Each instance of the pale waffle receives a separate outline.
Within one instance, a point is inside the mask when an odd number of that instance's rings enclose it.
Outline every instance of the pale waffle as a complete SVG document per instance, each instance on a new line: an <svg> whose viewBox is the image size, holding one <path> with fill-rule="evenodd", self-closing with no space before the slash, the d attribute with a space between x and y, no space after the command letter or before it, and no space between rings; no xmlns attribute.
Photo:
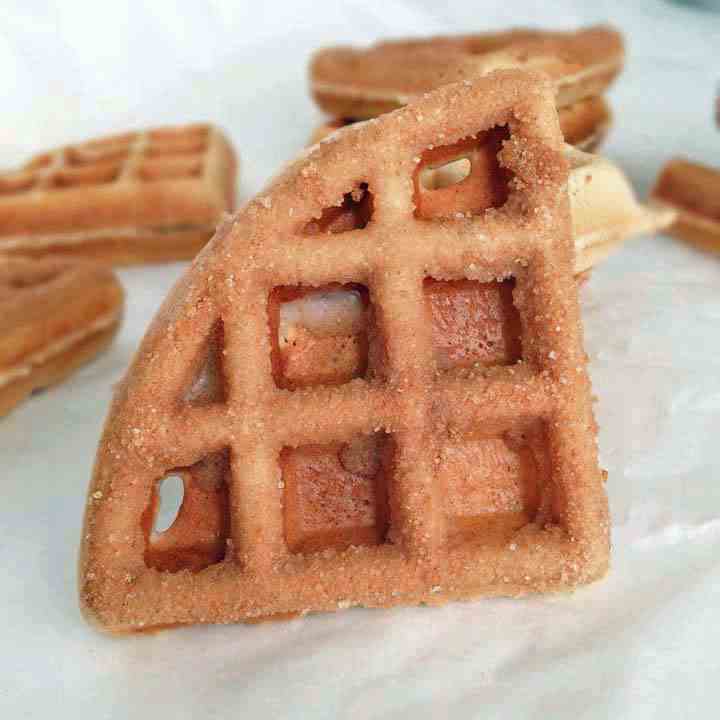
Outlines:
<svg viewBox="0 0 720 720"><path fill-rule="evenodd" d="M80 602L88 619L110 632L137 631L190 623L247 621L362 605L372 607L441 602L457 598L566 590L601 577L608 567L608 505L596 456L595 434L575 283L565 161L551 84L538 74L502 70L475 81L447 86L401 110L347 129L306 152L235 216L224 224L162 306L113 402L89 491L80 567ZM321 377L308 377L300 361L289 376L277 309L302 297L308 288L355 292L354 322L337 329L350 337L342 362L355 367L344 379L332 367ZM181 475L186 492L177 519L164 533L153 532L159 482L170 475ZM424 170L453 161L459 155L472 157L469 179L441 189L425 187ZM477 302L492 310L477 322L465 310Z"/></svg>
<svg viewBox="0 0 720 720"><path fill-rule="evenodd" d="M211 237L222 214L234 207L236 160L231 146L218 129L208 125L159 128L106 137L60 148L34 157L19 170L0 174L0 253L37 257L73 257L114 264L131 264L166 261L193 257Z"/></svg>
<svg viewBox="0 0 720 720"><path fill-rule="evenodd" d="M651 192L651 198L657 207L668 209L676 214L676 219L669 229L669 233L697 247L710 252L720 253L720 169L706 166L676 157L664 166Z"/></svg>
<svg viewBox="0 0 720 720"><path fill-rule="evenodd" d="M597 96L581 100L567 107L558 109L558 113L561 130L566 142L586 152L593 152L601 145L606 136L611 124L611 113L608 105L604 98ZM342 118L327 121L316 128L311 135L310 143L315 144L339 128L359 121L352 119Z"/></svg>
<svg viewBox="0 0 720 720"><path fill-rule="evenodd" d="M566 145L565 154L570 166L569 189L575 251L575 270L576 274L585 273L604 260L624 242L629 239L661 230L671 225L676 217L674 210L651 203L647 204L639 203L628 180L619 168L606 158L582 152Z"/></svg>
<svg viewBox="0 0 720 720"><path fill-rule="evenodd" d="M601 95L623 68L624 48L621 34L610 26L595 26L572 32L563 32L519 29L496 33L435 37L381 42L366 49L346 47L324 48L314 55L310 70L311 91L319 107L335 118L366 119L399 107L415 98L444 84L474 78L500 68L515 68L541 71L547 74L555 85L557 106L564 109L586 98Z"/></svg>
<svg viewBox="0 0 720 720"><path fill-rule="evenodd" d="M33 392L59 382L81 365L89 361L109 344L120 326L123 307L123 291L111 270L84 263L0 257L0 415L4 415Z"/></svg>

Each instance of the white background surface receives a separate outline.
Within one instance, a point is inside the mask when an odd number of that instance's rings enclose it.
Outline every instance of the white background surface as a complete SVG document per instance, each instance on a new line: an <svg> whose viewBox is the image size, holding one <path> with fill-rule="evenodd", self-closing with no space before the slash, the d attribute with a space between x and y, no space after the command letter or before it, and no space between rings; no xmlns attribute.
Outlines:
<svg viewBox="0 0 720 720"><path fill-rule="evenodd" d="M110 639L95 633L82 622L75 602L76 557L85 492L100 428L111 392L165 292L184 267L180 264L120 271L128 293L127 320L112 350L60 387L32 399L0 423L3 500L0 519L0 718L74 718L334 717L633 718L717 717L720 700L720 471L717 436L720 425L720 262L659 236L632 243L595 272L581 295L601 432L600 444L613 514L613 568L607 580L568 596L455 604L440 609L354 610L284 623L184 629L145 637ZM249 197L302 145L320 116L307 95L305 71L309 51L323 43L368 42L380 36L479 30L521 24L565 27L609 19L627 32L628 67L610 95L617 119L606 152L626 170L642 195L667 157L680 152L720 166L720 136L711 123L712 98L720 78L720 17L648 0L628 10L627 3L490 3L384 2L209 3L57 3L5 0L0 18L0 82L5 98L0 115L0 163L7 165L45 147L129 127L207 119L225 126L243 155L242 199Z"/></svg>

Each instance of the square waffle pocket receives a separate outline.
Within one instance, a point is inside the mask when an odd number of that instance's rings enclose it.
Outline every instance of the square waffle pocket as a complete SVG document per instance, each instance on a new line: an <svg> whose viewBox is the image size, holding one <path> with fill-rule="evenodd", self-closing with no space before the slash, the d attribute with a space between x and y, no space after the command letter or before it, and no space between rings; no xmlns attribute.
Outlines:
<svg viewBox="0 0 720 720"><path fill-rule="evenodd" d="M303 154L219 231L165 302L115 398L100 446L88 498L80 568L80 603L89 620L107 631L126 632L192 623L248 621L350 607L429 603L482 596L567 590L603 576L608 564L608 511L596 446L575 282L565 159L551 85L542 75L501 70L476 81L447 86L402 109L341 132ZM157 498L170 478L182 484L183 498L174 520L158 517ZM454 171L436 179L438 168L460 162L464 168L460 181Z"/></svg>
<svg viewBox="0 0 720 720"><path fill-rule="evenodd" d="M106 137L64 147L36 156L19 170L0 174L0 253L37 257L72 257L119 265L167 261L193 257L211 237L223 213L232 209L234 203L236 163L233 149L218 129L208 125L159 128Z"/></svg>

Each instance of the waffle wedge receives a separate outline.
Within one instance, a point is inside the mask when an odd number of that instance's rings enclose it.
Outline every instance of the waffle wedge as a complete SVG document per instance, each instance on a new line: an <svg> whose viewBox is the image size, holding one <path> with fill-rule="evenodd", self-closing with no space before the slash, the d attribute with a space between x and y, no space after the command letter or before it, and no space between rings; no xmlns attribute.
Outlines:
<svg viewBox="0 0 720 720"><path fill-rule="evenodd" d="M123 306L123 291L111 270L69 261L40 260L0 257L0 415L4 415L33 392L59 382L76 369L93 358L111 342L120 325Z"/></svg>
<svg viewBox="0 0 720 720"><path fill-rule="evenodd" d="M574 277L566 162L554 104L554 86L538 74L502 71L443 88L375 121L357 125L306 151L219 231L164 303L116 396L102 438L88 498L80 564L80 602L88 619L109 632L129 632L189 623L247 621L363 605L371 607L444 602L452 599L566 590L602 577L608 564L608 508L595 448L595 431ZM162 533L156 527L158 486L171 474L183 478L184 499L174 522ZM467 181L438 187L427 173L462 156L471 158ZM315 330L321 369L294 355Z"/></svg>
<svg viewBox="0 0 720 720"><path fill-rule="evenodd" d="M0 253L36 257L74 257L112 264L131 264L166 261L193 257L212 235L222 213L233 208L236 161L233 150L220 131L208 125L160 128L106 137L57 149L34 157L21 170L0 174Z"/></svg>

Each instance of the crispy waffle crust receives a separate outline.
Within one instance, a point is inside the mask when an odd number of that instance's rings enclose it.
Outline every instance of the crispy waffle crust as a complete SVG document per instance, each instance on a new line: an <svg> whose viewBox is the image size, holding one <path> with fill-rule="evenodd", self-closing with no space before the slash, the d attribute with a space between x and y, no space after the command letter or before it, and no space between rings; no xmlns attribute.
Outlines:
<svg viewBox="0 0 720 720"><path fill-rule="evenodd" d="M651 199L657 206L675 213L676 217L668 232L678 238L709 252L720 253L720 169L712 168L681 158L675 158L664 166L651 192Z"/></svg>
<svg viewBox="0 0 720 720"><path fill-rule="evenodd" d="M318 106L335 117L362 119L373 117L403 105L420 95L448 83L475 78L499 68L518 68L545 72L554 81L558 107L565 107L585 98L601 94L622 69L624 58L623 40L619 32L610 27L596 26L573 32L557 32L519 29L506 32L381 42L366 49L339 47L322 49L315 54L310 69L311 89Z"/></svg>
<svg viewBox="0 0 720 720"><path fill-rule="evenodd" d="M627 240L638 236L652 233L667 227L676 220L676 212L668 203L654 202L647 204L639 203L628 180L620 169L606 158L588 153L566 144L564 150L570 169L568 185L575 251L575 272L577 277L585 279L589 270L604 260ZM322 138L346 125L340 124L331 129L329 122L327 131L318 136ZM562 128L562 113L559 114Z"/></svg>
<svg viewBox="0 0 720 720"><path fill-rule="evenodd" d="M0 257L0 415L4 415L33 392L59 382L77 368L90 360L109 344L120 326L123 306L123 291L114 274L108 269L68 261L46 260L39 261L17 258Z"/></svg>
<svg viewBox="0 0 720 720"><path fill-rule="evenodd" d="M167 299L148 332L110 411L89 492L80 563L80 600L86 616L106 631L125 632L191 623L247 621L356 606L381 607L475 597L566 590L601 577L608 567L608 506L596 457L595 430L575 286L565 158L550 83L531 72L501 71L475 81L448 86L396 112L340 132L303 154L217 233ZM357 309L371 318L359 375L333 386L282 381L272 307L287 288L357 287ZM452 346L452 300L472 292L489 294L484 329L469 348ZM176 520L163 534L152 533L159 481L170 473L182 476L186 494ZM459 157L472 160L464 182L431 191L423 187L423 170ZM428 285L433 321L428 321Z"/></svg>
<svg viewBox="0 0 720 720"><path fill-rule="evenodd" d="M160 128L106 137L64 147L36 156L18 171L0 174L0 253L35 257L72 257L114 264L135 264L193 257L212 235L222 213L234 207L236 160L231 146L218 129L208 125Z"/></svg>
<svg viewBox="0 0 720 720"><path fill-rule="evenodd" d="M597 96L584 99L558 110L561 130L566 142L586 152L593 152L601 145L609 129L611 122L611 113L607 103L602 97ZM334 119L324 123L315 129L311 137L311 144L318 142L339 128L355 121L348 119Z"/></svg>

